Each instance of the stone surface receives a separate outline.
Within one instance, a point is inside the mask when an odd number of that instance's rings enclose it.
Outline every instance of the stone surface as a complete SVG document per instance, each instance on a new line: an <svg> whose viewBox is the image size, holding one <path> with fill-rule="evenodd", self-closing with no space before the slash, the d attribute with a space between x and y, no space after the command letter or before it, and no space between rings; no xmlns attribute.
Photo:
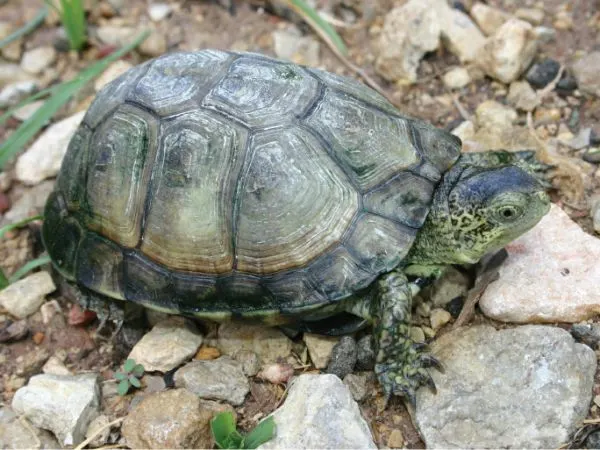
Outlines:
<svg viewBox="0 0 600 450"><path fill-rule="evenodd" d="M21 68L26 72L34 75L39 74L56 60L57 54L55 49L51 46L43 46L24 52L21 62Z"/></svg>
<svg viewBox="0 0 600 450"><path fill-rule="evenodd" d="M242 349L232 354L233 358L237 360L241 364L242 370L246 376L255 376L259 371L261 366L260 359L257 354L249 350Z"/></svg>
<svg viewBox="0 0 600 450"><path fill-rule="evenodd" d="M15 169L16 178L23 183L32 185L37 184L43 180L57 175L71 139L78 127L85 114L85 110L73 115L54 124L42 133L28 150L18 158Z"/></svg>
<svg viewBox="0 0 600 450"><path fill-rule="evenodd" d="M510 84L509 91L507 98L508 102L520 110L525 111L532 111L540 104L540 100L532 88L527 81L515 81Z"/></svg>
<svg viewBox="0 0 600 450"><path fill-rule="evenodd" d="M119 47L123 46L132 41L138 31L132 27L124 27L113 25L105 25L97 28L97 36L104 44Z"/></svg>
<svg viewBox="0 0 600 450"><path fill-rule="evenodd" d="M330 359L327 366L327 372L336 375L342 379L348 374L350 374L353 370L357 360L357 346L356 342L352 336L343 336L336 344L333 348Z"/></svg>
<svg viewBox="0 0 600 450"><path fill-rule="evenodd" d="M153 22L158 22L168 17L172 12L172 6L167 3L151 3L148 8L148 15Z"/></svg>
<svg viewBox="0 0 600 450"><path fill-rule="evenodd" d="M232 356L241 349L250 350L257 354L263 363L276 362L280 358L284 359L291 353L292 341L279 330L275 328L259 325L244 324L232 321L221 324L218 330L218 339L216 345L223 354Z"/></svg>
<svg viewBox="0 0 600 450"><path fill-rule="evenodd" d="M358 370L372 370L374 366L375 360L374 340L372 334L367 334L358 340L357 345L357 362L355 368Z"/></svg>
<svg viewBox="0 0 600 450"><path fill-rule="evenodd" d="M470 13L476 23L486 36L494 34L510 17L510 15L499 9L480 2L476 2L471 9Z"/></svg>
<svg viewBox="0 0 600 450"><path fill-rule="evenodd" d="M595 51L587 54L573 64L572 69L580 90L588 94L600 97L600 51Z"/></svg>
<svg viewBox="0 0 600 450"><path fill-rule="evenodd" d="M210 430L210 421L215 414L227 410L232 411L231 407L213 402L202 401L194 394L184 389L175 389L145 396L135 408L129 414L123 423L122 432L129 448L214 448Z"/></svg>
<svg viewBox="0 0 600 450"><path fill-rule="evenodd" d="M18 81L5 86L0 93L0 108L6 108L17 104L35 92L38 88L38 83L31 80L25 81Z"/></svg>
<svg viewBox="0 0 600 450"><path fill-rule="evenodd" d="M19 81L23 81L32 80L34 77L30 74L24 71L19 65L10 63L4 63L0 62L0 87L4 87L8 85Z"/></svg>
<svg viewBox="0 0 600 450"><path fill-rule="evenodd" d="M143 365L146 371L157 371L166 372L173 369L194 356L202 343L203 337L192 323L180 317L173 317L156 324L134 347L128 357Z"/></svg>
<svg viewBox="0 0 600 450"><path fill-rule="evenodd" d="M438 330L448 323L452 317L449 312L445 310L440 308L435 308L437 309L432 310L431 314L430 319L431 326L434 331Z"/></svg>
<svg viewBox="0 0 600 450"><path fill-rule="evenodd" d="M334 336L327 336L309 333L304 333L303 339L306 345L312 362L317 369L323 369L327 367L334 347L341 338Z"/></svg>
<svg viewBox="0 0 600 450"><path fill-rule="evenodd" d="M0 323L0 343L2 343L18 341L25 338L29 333L29 328L26 320L24 319L22 320L18 320L13 322L12 320L7 320Z"/></svg>
<svg viewBox="0 0 600 450"><path fill-rule="evenodd" d="M495 34L489 37L479 51L476 59L477 63L487 75L504 83L509 83L515 80L528 68L537 52L538 42L532 25L519 19L512 18L506 22L497 30Z"/></svg>
<svg viewBox="0 0 600 450"><path fill-rule="evenodd" d="M139 49L140 53L144 55L152 57L156 57L161 55L167 52L168 48L168 44L166 36L157 30L153 30L151 34L140 44Z"/></svg>
<svg viewBox="0 0 600 450"><path fill-rule="evenodd" d="M386 80L394 82L401 80L413 82L417 80L417 69L422 58L426 53L437 49L440 43L440 33L441 29L439 19L436 11L447 6L443 0L411 0L404 5L394 8L386 15L383 28L378 42L378 54L375 64L375 70Z"/></svg>
<svg viewBox="0 0 600 450"><path fill-rule="evenodd" d="M291 61L298 64L314 67L319 65L320 42L311 36L303 36L299 29L295 27L290 27L289 29L277 30L272 33L275 54L279 58Z"/></svg>
<svg viewBox="0 0 600 450"><path fill-rule="evenodd" d="M393 448L403 448L405 443L404 437L400 429L393 429L388 438L387 443L388 447Z"/></svg>
<svg viewBox="0 0 600 450"><path fill-rule="evenodd" d="M589 347L576 343L566 331L556 327L532 325L496 331L492 326L484 325L458 329L442 336L432 346L431 351L446 367L445 374L431 371L439 392L435 395L425 388L418 391L415 419L427 448L557 448L564 444L586 416L591 399L596 362L595 354Z"/></svg>
<svg viewBox="0 0 600 450"><path fill-rule="evenodd" d="M594 230L596 233L600 234L600 197L597 197L592 203L592 207L590 211L590 214L592 218ZM600 155L600 149L598 149L597 154Z"/></svg>
<svg viewBox="0 0 600 450"><path fill-rule="evenodd" d="M469 289L470 280L467 276L453 267L448 267L440 279L436 281L428 292L430 298L434 306L443 307L455 298L466 295Z"/></svg>
<svg viewBox="0 0 600 450"><path fill-rule="evenodd" d="M62 375L73 375L72 373L57 356L51 356L45 363L42 368L43 373L47 374Z"/></svg>
<svg viewBox="0 0 600 450"><path fill-rule="evenodd" d="M12 284L0 291L0 305L15 317L22 319L36 312L44 301L46 295L54 291L56 288L49 273L45 271L41 271L32 274Z"/></svg>
<svg viewBox="0 0 600 450"><path fill-rule="evenodd" d="M479 105L476 110L476 116L477 128L490 129L498 129L502 130L511 129L514 122L517 120L518 116L517 112L513 109L493 100L486 100Z"/></svg>
<svg viewBox="0 0 600 450"><path fill-rule="evenodd" d="M531 230L505 247L510 257L499 267L499 279L489 285L483 294L479 304L484 314L496 320L521 323L530 322L578 322L596 315L600 309L600 292L597 288L600 284L600 240L587 234L556 205L552 205L551 211Z"/></svg>
<svg viewBox="0 0 600 450"><path fill-rule="evenodd" d="M570 332L576 340L584 343L594 349L598 348L600 341L600 324L596 323L581 323L579 324L574 324L571 328Z"/></svg>
<svg viewBox="0 0 600 450"><path fill-rule="evenodd" d="M481 48L485 43L485 37L468 15L456 9L446 7L441 7L438 11L438 15L441 22L441 36L445 46L463 62L469 62L474 60Z"/></svg>
<svg viewBox="0 0 600 450"><path fill-rule="evenodd" d="M26 419L18 417L12 409L6 406L0 407L0 448L5 449L55 449L60 448L60 445L53 435L46 430L37 428L28 423Z"/></svg>
<svg viewBox="0 0 600 450"><path fill-rule="evenodd" d="M515 12L515 17L519 18L528 22L535 26L542 24L544 19L545 14L543 9L535 8L518 8Z"/></svg>
<svg viewBox="0 0 600 450"><path fill-rule="evenodd" d="M96 448L105 445L108 441L111 432L110 427L106 426L110 423L108 416L101 414L91 421L87 429L85 438L87 439L94 435L99 431L101 432L94 437L88 445L92 448Z"/></svg>
<svg viewBox="0 0 600 450"><path fill-rule="evenodd" d="M189 363L176 371L174 379L176 386L184 388L194 393L201 398L213 400L223 400L234 405L239 405L243 403L246 395L249 391L249 384L247 379L242 370L242 365L226 355L214 360L194 361Z"/></svg>
<svg viewBox="0 0 600 450"><path fill-rule="evenodd" d="M96 92L99 92L104 86L112 81L134 66L129 62L124 60L117 60L110 65L94 82L94 88Z"/></svg>
<svg viewBox="0 0 600 450"><path fill-rule="evenodd" d="M542 89L556 77L560 68L560 62L548 58L532 65L526 72L526 79L535 89Z"/></svg>
<svg viewBox="0 0 600 450"><path fill-rule="evenodd" d="M470 83L471 79L469 73L465 68L461 67L457 67L445 73L442 79L444 83L448 88L453 89L459 89L465 86Z"/></svg>
<svg viewBox="0 0 600 450"><path fill-rule="evenodd" d="M21 388L16 392L12 402L12 408L36 426L52 431L63 446L69 446L76 445L84 439L89 423L99 414L100 406L100 391L97 375L92 373L72 376L65 376L44 374L33 376L29 381L28 385Z"/></svg>
<svg viewBox="0 0 600 450"><path fill-rule="evenodd" d="M348 389L339 378L332 374L319 375L303 374L293 380L286 399L283 405L272 414L277 425L275 438L259 447L264 450L284 448L309 449L341 448L348 449L376 449L367 423L361 415L359 408Z"/></svg>
<svg viewBox="0 0 600 450"><path fill-rule="evenodd" d="M13 203L10 210L6 212L0 222L2 225L19 221L41 212L42 212L49 195L54 188L55 182L53 181L45 181L25 191L19 199Z"/></svg>
<svg viewBox="0 0 600 450"><path fill-rule="evenodd" d="M358 374L350 373L343 378L343 382L349 389L353 397L358 403L366 398L368 393L367 388L367 380L370 374L368 373L360 373Z"/></svg>

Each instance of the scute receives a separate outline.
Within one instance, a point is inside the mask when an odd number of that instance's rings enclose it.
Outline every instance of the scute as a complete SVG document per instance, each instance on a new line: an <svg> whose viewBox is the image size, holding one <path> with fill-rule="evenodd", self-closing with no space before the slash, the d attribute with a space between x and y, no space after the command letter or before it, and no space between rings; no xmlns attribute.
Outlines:
<svg viewBox="0 0 600 450"><path fill-rule="evenodd" d="M69 143L66 154L63 159L63 165L70 170L60 172L57 181L57 186L70 210L79 210L85 199L85 191L87 172L87 165L90 139L91 139L91 131L87 125L82 125L77 130Z"/></svg>
<svg viewBox="0 0 600 450"><path fill-rule="evenodd" d="M114 243L94 233L87 233L80 245L77 254L77 269L76 276L78 281L86 287L95 291L113 298L124 299L123 282L123 256L121 248Z"/></svg>

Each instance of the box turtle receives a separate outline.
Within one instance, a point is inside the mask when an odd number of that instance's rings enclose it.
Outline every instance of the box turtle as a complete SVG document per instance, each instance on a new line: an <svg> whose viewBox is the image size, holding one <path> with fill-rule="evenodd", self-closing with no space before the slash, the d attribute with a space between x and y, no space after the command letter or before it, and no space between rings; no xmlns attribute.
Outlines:
<svg viewBox="0 0 600 450"><path fill-rule="evenodd" d="M487 252L498 249L536 224L549 208L549 200L540 183L527 169L528 153L461 154L460 139L423 121L403 115L376 92L351 79L255 54L205 50L168 54L135 67L105 86L94 100L69 145L55 188L46 205L43 241L57 271L87 296L134 303L161 311L221 321L234 318L256 319L272 325L315 320L348 311L372 323L376 347L375 371L387 397L395 393L413 401L417 387L432 383L427 369L437 362L409 338L411 301L422 280L436 278L449 264L477 262Z"/></svg>

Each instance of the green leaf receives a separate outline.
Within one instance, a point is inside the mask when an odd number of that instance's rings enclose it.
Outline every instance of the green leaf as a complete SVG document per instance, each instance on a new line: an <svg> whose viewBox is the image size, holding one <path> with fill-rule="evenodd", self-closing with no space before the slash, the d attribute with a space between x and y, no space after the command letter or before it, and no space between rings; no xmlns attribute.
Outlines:
<svg viewBox="0 0 600 450"><path fill-rule="evenodd" d="M129 376L128 380L131 385L137 388L140 388L141 386L139 379L134 376Z"/></svg>
<svg viewBox="0 0 600 450"><path fill-rule="evenodd" d="M43 23L45 19L48 14L48 9L45 7L43 7L32 20L8 36L0 40L0 48L4 47L12 42L29 33Z"/></svg>
<svg viewBox="0 0 600 450"><path fill-rule="evenodd" d="M210 424L213 437L219 448L231 448L228 444L228 438L232 433L236 432L235 421L233 414L229 411L228 411L217 414L210 422Z"/></svg>
<svg viewBox="0 0 600 450"><path fill-rule="evenodd" d="M226 445L227 446L223 448L234 449L243 449L244 447L244 437L236 430L228 435L225 441Z"/></svg>
<svg viewBox="0 0 600 450"><path fill-rule="evenodd" d="M9 282L5 275L3 270L0 267L0 290L4 289L7 285L8 287Z"/></svg>
<svg viewBox="0 0 600 450"><path fill-rule="evenodd" d="M32 216L17 222L10 224L7 225L1 228L0 229L0 238L2 238L7 232L17 228L20 228L29 223L39 220L43 220L43 216L39 215L35 216Z"/></svg>
<svg viewBox="0 0 600 450"><path fill-rule="evenodd" d="M134 375L139 378L139 377L143 376L145 369L143 365L141 364L136 364L133 368L131 372Z"/></svg>
<svg viewBox="0 0 600 450"><path fill-rule="evenodd" d="M127 374L126 374L122 372L115 372L114 374L114 378L118 381L128 380L126 379L128 378Z"/></svg>
<svg viewBox="0 0 600 450"><path fill-rule="evenodd" d="M121 396L122 396L126 395L129 390L130 386L129 382L127 379L120 381L117 386L117 393Z"/></svg>
<svg viewBox="0 0 600 450"><path fill-rule="evenodd" d="M131 359L127 359L123 367L124 371L128 373L131 373L136 364L135 360L130 358Z"/></svg>
<svg viewBox="0 0 600 450"><path fill-rule="evenodd" d="M38 267L42 266L51 262L51 258L47 255L43 255L33 260L29 261L17 270L9 279L9 283L14 283L20 279L26 274L32 270Z"/></svg>
<svg viewBox="0 0 600 450"><path fill-rule="evenodd" d="M85 16L85 11L83 3L83 0L60 0L60 9L55 3L56 0L45 0L46 4L50 6L58 13L70 44L71 49L78 51L82 49L86 41L86 30L87 26Z"/></svg>
<svg viewBox="0 0 600 450"><path fill-rule="evenodd" d="M248 449L254 449L273 438L275 429L275 425L274 418L270 416L258 424L244 439L244 444L243 448Z"/></svg>

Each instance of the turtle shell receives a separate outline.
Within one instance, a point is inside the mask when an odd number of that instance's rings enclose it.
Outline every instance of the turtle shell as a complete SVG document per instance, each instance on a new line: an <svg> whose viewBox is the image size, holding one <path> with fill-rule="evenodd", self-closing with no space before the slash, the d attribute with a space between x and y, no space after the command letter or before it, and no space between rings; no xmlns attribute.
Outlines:
<svg viewBox="0 0 600 450"><path fill-rule="evenodd" d="M46 206L43 240L56 268L68 279L102 295L140 303L159 310L198 315L296 313L337 301L371 284L375 278L402 263L426 217L437 182L459 156L460 140L419 120L403 116L380 95L354 80L254 54L206 50L165 55L133 68L103 88L90 107L69 146L55 188Z"/></svg>

